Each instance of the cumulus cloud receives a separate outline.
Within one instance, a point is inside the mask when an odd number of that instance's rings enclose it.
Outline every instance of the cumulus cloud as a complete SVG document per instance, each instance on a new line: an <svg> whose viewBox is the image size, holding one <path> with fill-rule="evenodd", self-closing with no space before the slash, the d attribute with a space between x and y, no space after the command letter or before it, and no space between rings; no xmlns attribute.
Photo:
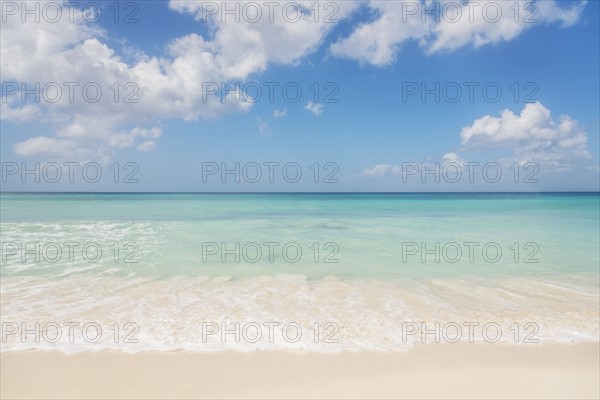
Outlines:
<svg viewBox="0 0 600 400"><path fill-rule="evenodd" d="M0 120L4 120L18 122L26 122L31 121L40 116L39 108L30 104L25 105L21 107L12 107L6 103L0 103ZM12 103L14 104L14 100Z"/></svg>
<svg viewBox="0 0 600 400"><path fill-rule="evenodd" d="M485 0L458 2L451 0L428 0L424 2L386 1L371 0L367 6L377 16L373 20L357 26L351 34L338 40L330 46L332 54L379 66L383 66L394 62L402 45L409 40L415 41L429 54L444 51L452 51L467 46L477 47L512 40L527 30L539 24L559 23L561 27L568 27L577 22L584 9L586 0L567 6L559 6L557 1L551 0L534 2L530 0L508 1L499 1ZM430 10L435 10L436 17Z"/></svg>
<svg viewBox="0 0 600 400"><path fill-rule="evenodd" d="M155 141L153 140L149 140L151 141L146 141L139 144L137 147L138 150L144 152L152 151L156 146L157 145Z"/></svg>
<svg viewBox="0 0 600 400"><path fill-rule="evenodd" d="M450 163L455 163L461 165L463 165L466 161L457 154L453 152L442 155L441 164L444 165Z"/></svg>
<svg viewBox="0 0 600 400"><path fill-rule="evenodd" d="M70 148L75 152L109 157L119 149L132 147L145 152L157 147L160 134L152 137L164 120L175 119L193 120L218 118L230 113L246 112L253 106L236 91L228 93L224 102L219 96L206 95L206 82L224 83L247 80L254 74L262 72L271 64L296 65L319 48L336 24L327 21L324 14L316 19L310 12L313 0L296 1L303 10L303 17L293 24L284 18L281 7L274 12L272 22L265 14L258 22L223 20L220 14L207 16L201 12L210 1L187 1L171 0L168 7L175 12L191 15L200 22L205 18L209 27L207 35L191 33L169 40L164 55L152 56L138 51L122 56L109 45L108 34L97 25L88 23L76 12L74 24L67 17L51 23L43 20L36 24L31 18L22 24L19 15L6 19L0 31L2 68L0 79L4 82L25 83L29 89L37 83L44 85L55 81L62 90L62 96L55 102L20 101L18 93L1 106L3 120L18 122L39 121L48 126L49 132L36 132L36 136L15 146L24 155L46 154L47 150L38 145L44 137L47 143L59 146L56 154L66 154ZM332 54L382 66L393 61L401 45L408 40L416 40L429 52L454 49L469 45L477 46L513 39L534 24L505 21L492 25L478 18L472 23L460 22L455 24L422 22L420 14L406 16L405 1L357 1L337 2L336 19L341 21L353 16L363 5L376 13L374 20L357 26L349 36L341 38L331 45ZM565 28L577 22L586 2L580 2L564 6L554 1L539 2L536 17L542 23L558 23ZM85 85L90 83L102 89L102 96L95 102L82 100ZM577 148L580 137L574 136L560 142L557 147ZM309 102L305 109L317 116L323 113L323 104ZM70 101L65 82L76 82L74 89L75 101ZM274 111L273 117L283 117L288 112ZM522 150L539 154L539 147ZM514 2L495 2L507 7ZM239 3L241 7L252 2L248 0ZM567 121L562 129L569 130ZM512 19L510 10L504 13Z"/></svg>
<svg viewBox="0 0 600 400"><path fill-rule="evenodd" d="M451 152L443 155L439 161L433 161L429 160L418 163L412 161L399 164L378 164L370 168L364 169L360 174L361 176L368 177L403 177L412 176L418 171L436 171L440 174L444 167L450 164L456 164L456 166L462 167L465 165L466 161L456 153Z"/></svg>
<svg viewBox="0 0 600 400"><path fill-rule="evenodd" d="M469 45L476 47L514 39L528 29L541 24L558 23L563 27L568 27L577 22L585 6L586 0L568 7L561 7L554 1L539 1L534 3L529 0L522 0L518 2L494 1L485 1L471 2L473 8L472 21L468 18L462 17L453 22L454 16L443 18L433 28L433 39L428 46L428 51L433 52L445 50L453 50Z"/></svg>
<svg viewBox="0 0 600 400"><path fill-rule="evenodd" d="M361 24L355 28L350 35L335 42L330 46L330 50L333 55L344 57L379 66L389 64L395 60L396 54L401 44L410 39L418 40L428 34L430 28L428 23L423 23L420 17L411 16L406 18L404 8L410 2L398 1L373 1L368 2L368 6L378 17L373 21Z"/></svg>
<svg viewBox="0 0 600 400"><path fill-rule="evenodd" d="M272 10L263 3L250 0L238 1L234 4L229 5L229 9L237 8L242 11L249 4L259 4L262 16L255 21L251 18L241 17L237 23L232 16L227 16L223 11L226 3L209 1L170 0L169 7L174 10L193 15L197 21L207 21L213 29L212 47L218 50L218 60L229 66L230 74L242 78L255 71L264 70L269 62L284 64L293 64L299 61L306 55L316 50L324 38L336 25L322 15L325 3L317 3L322 14L311 14L311 7L316 6L313 0L303 0L287 3L274 3ZM350 16L360 5L362 1L336 1L335 19L340 20ZM296 20L296 11L286 7L297 4L301 9L300 19ZM217 8L215 13L206 10ZM238 14L247 15L238 10Z"/></svg>
<svg viewBox="0 0 600 400"><path fill-rule="evenodd" d="M94 149L82 145L76 141L67 139L52 138L41 136L37 136L22 142L18 143L13 146L13 150L15 154L27 157L34 156L41 156L53 160L69 159L72 160L89 160L93 159L102 162L106 162L108 158L107 154L101 149Z"/></svg>
<svg viewBox="0 0 600 400"><path fill-rule="evenodd" d="M124 148L133 146L138 138L146 139L151 138L158 138L162 133L162 129L155 127L151 129L138 128L134 128L127 132L119 133L111 135L109 139L109 143L111 147L120 148ZM152 147L148 144L141 147L145 149L142 151L148 151L153 149L156 145L156 141L150 141L155 144ZM139 145L137 149L140 149ZM146 143L150 142L143 142Z"/></svg>
<svg viewBox="0 0 600 400"><path fill-rule="evenodd" d="M314 103L310 100L305 107L304 109L310 112L316 116L319 116L323 114L324 110L324 106L320 103Z"/></svg>
<svg viewBox="0 0 600 400"><path fill-rule="evenodd" d="M463 127L460 135L462 144L468 149L479 148L512 147L514 159L519 162L540 162L549 167L564 168L564 161L590 158L591 155L587 149L587 134L582 128L578 126L577 121L566 115L562 115L557 121L552 118L550 111L539 102L527 104L518 115L509 110L503 110L498 117L487 115L476 120L469 126Z"/></svg>
<svg viewBox="0 0 600 400"><path fill-rule="evenodd" d="M41 147L35 145L43 136L47 143L62 144L60 153L65 153L66 143L94 154L99 151L108 156L118 149L134 146L143 152L156 148L158 135L149 141L146 132L155 132L161 120L172 119L190 120L218 118L229 113L248 111L253 104L234 91L227 94L225 101L216 95L206 95L206 82L223 83L247 80L251 74L263 72L270 63L294 64L318 48L325 35L336 25L319 18L316 23L310 13L305 13L298 23L288 23L281 12L275 13L273 24L265 17L259 23L241 22L222 22L218 16L208 18L209 34L204 37L193 32L169 41L164 56L150 56L137 51L128 63L108 45L107 34L95 24L88 23L75 11L75 23L64 17L54 22L41 21L37 24L30 18L23 24L18 15L7 19L0 31L3 82L26 83L28 88L53 82L63 89L63 94L57 102L43 101L34 105L31 101L21 102L18 93L2 107L3 119L16 122L37 119L46 123L53 132L44 132L33 142L25 141L15 148L31 156L45 154ZM197 14L206 1L171 1L168 6L176 12ZM101 99L93 102L82 100L82 89L88 82L102 89ZM358 5L351 2L339 6L338 18L346 16ZM64 82L77 82L74 101L70 101ZM300 0L299 5L308 10L312 3Z"/></svg>
<svg viewBox="0 0 600 400"><path fill-rule="evenodd" d="M36 89L38 100L32 95L24 96L21 90L8 97L9 101L3 106L3 119L10 121L29 121L35 119L45 123L54 132L54 137L48 132L17 144L14 149L18 154L32 156L99 157L106 160L112 153L111 149L132 146L137 138L143 136L141 129L153 131L157 117L164 116L169 102L152 96L151 90L140 86L144 75L137 70L142 63L132 66L127 65L102 40L104 33L96 27L91 27L80 18L72 24L67 17L53 23L44 21L22 23L19 18L13 17L4 22L0 34L3 45L0 52L3 63L1 80L12 87ZM55 151L40 145L56 146ZM137 126L139 123L150 127Z"/></svg>
<svg viewBox="0 0 600 400"><path fill-rule="evenodd" d="M539 102L527 104L518 115L509 110L502 110L499 117L487 115L475 120L471 125L463 127L460 136L464 151L478 150L480 155L486 150L495 152L500 149L507 149L510 154L496 161L507 168L517 163L523 166L533 162L543 171L566 171L572 169L573 163L592 158L587 146L587 133L578 125L577 121L566 115L561 115L557 120L553 119L550 111ZM420 163L403 163L398 165L386 164L379 164L362 171L360 175L366 177L405 177L408 171L418 167L420 171L434 171L443 169L453 163L464 168L469 162L453 151L443 155L439 161L435 162L428 161ZM597 171L597 165L587 166L580 165L584 170Z"/></svg>
<svg viewBox="0 0 600 400"><path fill-rule="evenodd" d="M396 173L400 171L400 167L388 164L378 164L371 168L367 168L363 171L361 173L362 176L371 177L381 177L385 176L390 173Z"/></svg>

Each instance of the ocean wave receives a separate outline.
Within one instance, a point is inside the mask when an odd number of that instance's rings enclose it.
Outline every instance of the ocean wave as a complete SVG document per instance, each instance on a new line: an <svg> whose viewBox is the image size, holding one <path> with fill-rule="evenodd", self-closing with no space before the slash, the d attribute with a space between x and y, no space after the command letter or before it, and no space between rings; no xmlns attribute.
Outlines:
<svg viewBox="0 0 600 400"><path fill-rule="evenodd" d="M50 279L32 276L4 277L1 282L2 352L30 349L51 349L66 352L95 351L116 349L128 352L189 350L194 351L211 351L298 350L320 352L361 351L405 351L420 343L450 342L505 343L528 345L561 342L597 341L599 332L598 287L584 277L549 281L541 279L423 279L419 280L343 279L331 276L315 280L300 274L283 274L239 279L227 275L159 278L135 276L119 277L87 273Z"/></svg>

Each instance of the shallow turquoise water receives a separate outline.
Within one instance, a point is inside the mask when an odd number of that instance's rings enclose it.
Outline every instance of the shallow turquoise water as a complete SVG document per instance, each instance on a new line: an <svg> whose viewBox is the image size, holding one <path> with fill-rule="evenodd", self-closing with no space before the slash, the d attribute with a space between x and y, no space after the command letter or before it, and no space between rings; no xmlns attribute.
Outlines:
<svg viewBox="0 0 600 400"><path fill-rule="evenodd" d="M598 194L17 194L3 193L1 197L0 214L2 221L2 276L64 276L72 274L149 275L160 277L191 275L246 277L292 273L314 278L333 276L341 278L366 277L400 278L518 276L597 274L600 262L600 198ZM92 263L82 256L82 248L89 243L95 243L89 250L93 261L96 248L101 248L102 256ZM32 253L23 258L24 248L34 248L36 242L41 246L37 252L48 251L38 261ZM71 259L66 243L76 242Z"/></svg>
<svg viewBox="0 0 600 400"><path fill-rule="evenodd" d="M406 341L402 339L406 324L462 325L466 323L497 324L502 342L513 343L516 324L524 336L532 333L540 343L557 342L597 341L600 324L598 313L599 290L600 196L596 194L18 194L0 194L1 279L0 284L2 326L35 328L36 324L95 323L109 333L118 325L136 327L136 343L115 342L110 334L95 342L84 340L33 341L13 333L0 351L11 351L35 348L70 352L115 349L127 351L169 350L216 351L224 350L297 349L312 351L408 350L419 340L419 334ZM316 342L309 334L298 340L225 341L214 335L210 343L204 341L203 328L206 321L226 328L240 324L296 323L308 334L315 325L336 327L336 343ZM479 331L475 340L486 342Z"/></svg>

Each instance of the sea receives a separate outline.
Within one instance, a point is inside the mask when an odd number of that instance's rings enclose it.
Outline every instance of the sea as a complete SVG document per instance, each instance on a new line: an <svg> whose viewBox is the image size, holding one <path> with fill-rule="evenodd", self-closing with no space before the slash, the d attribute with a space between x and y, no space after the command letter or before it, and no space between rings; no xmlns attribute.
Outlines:
<svg viewBox="0 0 600 400"><path fill-rule="evenodd" d="M35 349L74 352L116 350L134 353L142 351L236 351L277 350L323 352L368 351L409 351L416 346L437 343L501 343L525 346L600 340L600 194L594 193L374 193L0 193L0 275L2 352Z"/></svg>

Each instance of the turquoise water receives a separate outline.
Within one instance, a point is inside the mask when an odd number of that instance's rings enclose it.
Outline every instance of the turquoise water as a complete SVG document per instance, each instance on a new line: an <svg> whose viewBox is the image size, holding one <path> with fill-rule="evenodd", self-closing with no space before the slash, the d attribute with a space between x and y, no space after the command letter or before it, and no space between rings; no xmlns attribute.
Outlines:
<svg viewBox="0 0 600 400"><path fill-rule="evenodd" d="M314 278L330 275L345 277L400 277L478 275L531 275L596 273L599 265L600 201L596 194L1 194L2 242L60 244L70 241L99 243L104 254L96 264L88 262L76 252L71 263L66 256L54 263L21 262L20 251L3 259L2 276L38 274L53 276L79 271L101 273L169 276L183 274L246 276L298 273ZM135 243L138 247L130 247L115 263L113 243ZM222 263L221 256L225 248L234 250ZM130 260L139 263L127 263L120 260L128 254L133 254ZM422 256L426 249L434 250L423 262ZM288 244L288 260L283 257L283 247ZM270 248L263 243L279 243ZM296 257L295 250L302 249L302 254ZM244 245L248 245L246 254L242 253Z"/></svg>
<svg viewBox="0 0 600 400"><path fill-rule="evenodd" d="M118 348L127 351L186 349L196 351L218 350L301 349L313 351L392 350L411 348L399 335L407 321L465 321L496 322L503 327L502 340L511 342L511 326L535 322L541 342L597 340L599 332L600 196L596 194L22 194L4 193L0 195L2 262L0 266L3 321L98 321L108 327L114 322L134 321L139 327L139 343L123 347L108 340L97 343L24 343L16 339L3 345L2 352L27 348L52 348L68 352ZM201 326L204 321L274 321L298 321L306 332L314 322L335 322L339 326L340 342L325 347L308 339L293 343L282 341L262 345L218 342L211 345L201 342Z"/></svg>

